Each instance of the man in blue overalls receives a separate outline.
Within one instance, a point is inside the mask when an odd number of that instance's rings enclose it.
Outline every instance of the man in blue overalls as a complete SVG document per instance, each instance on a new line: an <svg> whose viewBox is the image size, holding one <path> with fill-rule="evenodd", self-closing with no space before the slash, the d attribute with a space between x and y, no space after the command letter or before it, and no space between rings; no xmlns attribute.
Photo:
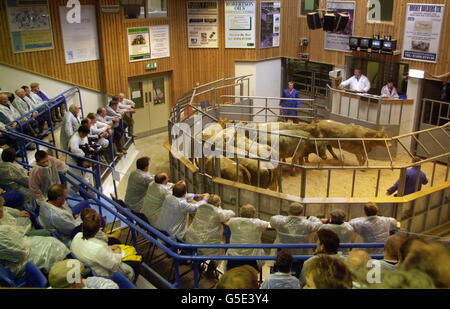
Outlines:
<svg viewBox="0 0 450 309"><path fill-rule="evenodd" d="M288 83L288 89L284 89L282 97L285 98L299 98L299 94L297 90L295 89L294 88L294 84L292 81ZM300 108L300 101L298 100L280 100L280 105L281 107L292 108ZM282 115L285 116L297 116L297 110L287 109L282 109ZM290 117L283 117L286 121L290 119L291 119L295 122L293 123L298 123L298 118Z"/></svg>

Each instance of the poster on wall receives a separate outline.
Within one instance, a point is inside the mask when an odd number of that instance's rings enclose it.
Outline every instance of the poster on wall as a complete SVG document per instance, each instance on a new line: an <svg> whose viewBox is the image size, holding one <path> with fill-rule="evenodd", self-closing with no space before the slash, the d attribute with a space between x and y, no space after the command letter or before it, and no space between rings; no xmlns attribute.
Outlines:
<svg viewBox="0 0 450 309"><path fill-rule="evenodd" d="M99 54L96 17L95 5L81 5L81 23L68 23L66 16L70 9L64 6L59 6L60 20L61 24L65 58L66 64L71 64L75 63L91 61L100 59Z"/></svg>
<svg viewBox="0 0 450 309"><path fill-rule="evenodd" d="M169 25L162 25L160 26L129 28L127 29L128 37L129 61L131 62L142 61L161 58L170 57L170 48Z"/></svg>
<svg viewBox="0 0 450 309"><path fill-rule="evenodd" d="M160 26L154 26L150 27L150 41L151 59L156 59L161 58L170 57L170 44L169 29L169 25L162 25Z"/></svg>
<svg viewBox="0 0 450 309"><path fill-rule="evenodd" d="M260 48L280 47L280 36L281 6L281 2L261 2L261 27L260 31L261 35L260 40Z"/></svg>
<svg viewBox="0 0 450 309"><path fill-rule="evenodd" d="M218 0L213 1L187 1L187 13L188 35L188 48L218 48Z"/></svg>
<svg viewBox="0 0 450 309"><path fill-rule="evenodd" d="M255 42L256 10L256 1L225 1L225 34L226 38L225 43L225 48L255 48Z"/></svg>
<svg viewBox="0 0 450 309"><path fill-rule="evenodd" d="M39 51L53 49L53 36L50 15L47 0L31 0L24 2L20 0L7 0L6 2L7 16L13 51L15 53Z"/></svg>
<svg viewBox="0 0 450 309"><path fill-rule="evenodd" d="M349 15L349 20L346 27L343 31L330 32L330 31L325 32L325 36L324 49L331 50L348 52L347 47L349 42L349 38L353 35L354 28L355 12L356 2L352 1L348 2L334 1L327 1L327 9L333 10L337 13L343 13Z"/></svg>
<svg viewBox="0 0 450 309"><path fill-rule="evenodd" d="M441 32L445 9L445 5L441 4L414 4L408 3L407 6L403 44L402 59L436 63L438 60L438 55Z"/></svg>
<svg viewBox="0 0 450 309"><path fill-rule="evenodd" d="M140 27L136 28L128 28L127 31L128 39L129 61L131 62L142 61L151 59L150 40L149 27Z"/></svg>

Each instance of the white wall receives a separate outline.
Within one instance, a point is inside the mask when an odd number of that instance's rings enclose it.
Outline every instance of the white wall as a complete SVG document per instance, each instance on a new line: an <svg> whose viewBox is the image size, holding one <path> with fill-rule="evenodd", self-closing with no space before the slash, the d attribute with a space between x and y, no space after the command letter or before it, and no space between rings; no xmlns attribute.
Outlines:
<svg viewBox="0 0 450 309"><path fill-rule="evenodd" d="M238 76L251 75L253 75L249 77L249 84L250 88L249 93L247 87L247 83L245 83L244 90L244 95L247 95L248 92L250 96L255 96L256 80L256 67L255 62L236 62L235 65L235 76L238 77Z"/></svg>
<svg viewBox="0 0 450 309"><path fill-rule="evenodd" d="M41 90L47 93L48 96L52 98L74 86L66 83L21 70L0 64L0 88L4 91L8 91L13 93L18 88L24 85L29 85L33 82L39 82ZM80 88L81 96L85 115L90 112L96 112L97 108L104 105L103 95L97 92L88 89Z"/></svg>
<svg viewBox="0 0 450 309"><path fill-rule="evenodd" d="M416 128L416 120L420 114L420 108L422 99L422 95L424 80L410 77L408 77L407 98L414 100L412 105L410 104L404 106L402 113L402 117L400 125L399 135L408 134L406 133L414 132ZM411 149L412 139L411 137L407 138L402 138L401 140L404 145L409 149ZM398 153L408 153L402 148L404 147L398 146Z"/></svg>
<svg viewBox="0 0 450 309"><path fill-rule="evenodd" d="M239 76L247 74L253 74L250 78L250 96L267 97L274 97L278 98L282 95L281 78L282 66L281 59L275 59L271 60L268 60L256 62L236 62L235 67L235 75ZM279 100L268 100L268 107L279 107ZM254 106L265 106L265 100L260 100L254 99ZM265 121L265 116L258 116L253 121ZM278 117L277 116L273 116L266 119L269 121L276 121ZM279 110L273 110L275 114L279 115ZM258 113L259 109L254 109L254 113ZM268 112L268 115L274 115L270 112ZM263 111L261 115L265 114Z"/></svg>

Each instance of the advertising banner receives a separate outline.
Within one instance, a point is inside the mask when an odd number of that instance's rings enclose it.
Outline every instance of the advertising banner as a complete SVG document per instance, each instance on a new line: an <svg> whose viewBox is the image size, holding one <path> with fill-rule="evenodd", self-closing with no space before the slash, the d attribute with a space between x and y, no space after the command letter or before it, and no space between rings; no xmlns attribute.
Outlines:
<svg viewBox="0 0 450 309"><path fill-rule="evenodd" d="M403 43L402 59L436 63L438 60L438 55L441 32L445 9L445 5L441 4L414 4L408 3L406 9L406 15L404 36Z"/></svg>
<svg viewBox="0 0 450 309"><path fill-rule="evenodd" d="M227 48L255 48L255 36L256 14L256 1L225 1L225 35L226 39L225 46Z"/></svg>
<svg viewBox="0 0 450 309"><path fill-rule="evenodd" d="M280 47L280 40L281 8L281 2L260 2L261 10L261 29L260 48Z"/></svg>
<svg viewBox="0 0 450 309"><path fill-rule="evenodd" d="M188 48L218 48L218 1L187 1L187 13L188 35Z"/></svg>
<svg viewBox="0 0 450 309"><path fill-rule="evenodd" d="M6 2L7 16L13 51L15 53L29 52L53 49L53 38L50 15L47 0L31 0L24 2L20 0L7 0Z"/></svg>

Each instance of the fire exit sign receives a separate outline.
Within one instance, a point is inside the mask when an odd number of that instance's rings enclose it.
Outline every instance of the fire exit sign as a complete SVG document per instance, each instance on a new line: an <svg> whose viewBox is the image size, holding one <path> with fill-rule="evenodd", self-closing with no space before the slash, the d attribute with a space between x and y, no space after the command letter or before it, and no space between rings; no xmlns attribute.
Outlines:
<svg viewBox="0 0 450 309"><path fill-rule="evenodd" d="M147 63L146 66L146 70L150 70L157 69L157 62L150 62L152 63Z"/></svg>

